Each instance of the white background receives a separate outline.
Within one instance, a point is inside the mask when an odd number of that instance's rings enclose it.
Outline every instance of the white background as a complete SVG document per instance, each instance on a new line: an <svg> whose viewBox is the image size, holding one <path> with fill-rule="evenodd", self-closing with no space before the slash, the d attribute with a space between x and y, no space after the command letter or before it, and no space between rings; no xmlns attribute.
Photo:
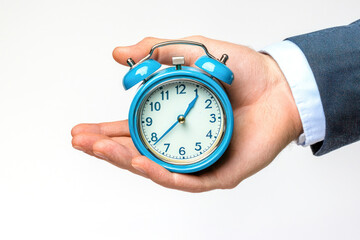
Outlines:
<svg viewBox="0 0 360 240"><path fill-rule="evenodd" d="M75 124L82 122L114 121L126 118L134 90L124 92L120 81L128 69L115 63L111 55L114 46L133 44L147 36L174 38L197 34L246 45L256 49L291 36L337 25L349 24L359 18L360 1L356 0L248 1L162 1L73 1L28 1L0 0L0 219L0 239L230 239L360 239L360 144L356 143L319 158L313 156L310 149L291 145L280 154L270 166L242 183L234 190L220 190L199 194L191 194L162 188L147 180L72 149L70 131Z"/></svg>

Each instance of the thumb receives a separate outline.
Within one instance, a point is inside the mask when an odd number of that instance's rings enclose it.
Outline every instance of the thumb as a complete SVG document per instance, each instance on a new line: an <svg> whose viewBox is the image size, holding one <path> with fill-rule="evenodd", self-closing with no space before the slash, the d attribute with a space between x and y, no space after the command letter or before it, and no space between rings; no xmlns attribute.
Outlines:
<svg viewBox="0 0 360 240"><path fill-rule="evenodd" d="M147 37L142 40L136 44L131 46L121 46L117 47L114 49L112 54L114 59L119 63L123 65L127 65L126 59L131 58L136 62L140 61L143 58L148 54L152 46L159 42L166 41L166 39L162 39L150 37ZM158 50L154 51L154 55L156 55Z"/></svg>

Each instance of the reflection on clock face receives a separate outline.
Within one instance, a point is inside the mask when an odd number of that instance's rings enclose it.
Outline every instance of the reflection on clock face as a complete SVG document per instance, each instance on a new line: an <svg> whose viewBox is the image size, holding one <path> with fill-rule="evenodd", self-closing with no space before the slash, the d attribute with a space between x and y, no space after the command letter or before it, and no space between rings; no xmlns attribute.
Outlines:
<svg viewBox="0 0 360 240"><path fill-rule="evenodd" d="M146 95L138 111L138 125L140 132L141 139L150 152L158 158L168 163L181 165L194 163L202 160L214 151L221 141L225 128L226 120L224 114L223 108L217 96L206 86L198 82L188 79L176 79L167 81L157 86Z"/></svg>

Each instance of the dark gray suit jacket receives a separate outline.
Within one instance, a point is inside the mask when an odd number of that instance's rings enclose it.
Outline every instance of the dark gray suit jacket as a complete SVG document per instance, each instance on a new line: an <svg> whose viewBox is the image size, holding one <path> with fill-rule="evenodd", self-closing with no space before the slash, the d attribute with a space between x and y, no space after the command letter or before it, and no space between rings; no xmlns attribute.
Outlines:
<svg viewBox="0 0 360 240"><path fill-rule="evenodd" d="M311 146L312 150L315 155L319 156L343 146L354 142L360 140L360 19L350 25L332 28L298 36L292 37L288 39L297 45L304 53L314 74L320 94L321 99L324 110L326 122L326 131L324 141L315 144Z"/></svg>

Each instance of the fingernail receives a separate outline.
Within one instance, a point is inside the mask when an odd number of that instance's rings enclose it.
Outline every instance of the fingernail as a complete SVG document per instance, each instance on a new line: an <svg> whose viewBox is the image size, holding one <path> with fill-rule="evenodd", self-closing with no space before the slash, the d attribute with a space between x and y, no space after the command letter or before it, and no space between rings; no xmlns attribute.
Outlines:
<svg viewBox="0 0 360 240"><path fill-rule="evenodd" d="M99 152L93 152L94 154L95 155L100 158L104 160L108 160L108 158L106 156Z"/></svg>
<svg viewBox="0 0 360 240"><path fill-rule="evenodd" d="M136 165L132 165L135 169L142 173L142 174L147 175L143 168L139 167L141 166Z"/></svg>
<svg viewBox="0 0 360 240"><path fill-rule="evenodd" d="M74 146L72 147L80 151L84 151L84 149L78 146Z"/></svg>

